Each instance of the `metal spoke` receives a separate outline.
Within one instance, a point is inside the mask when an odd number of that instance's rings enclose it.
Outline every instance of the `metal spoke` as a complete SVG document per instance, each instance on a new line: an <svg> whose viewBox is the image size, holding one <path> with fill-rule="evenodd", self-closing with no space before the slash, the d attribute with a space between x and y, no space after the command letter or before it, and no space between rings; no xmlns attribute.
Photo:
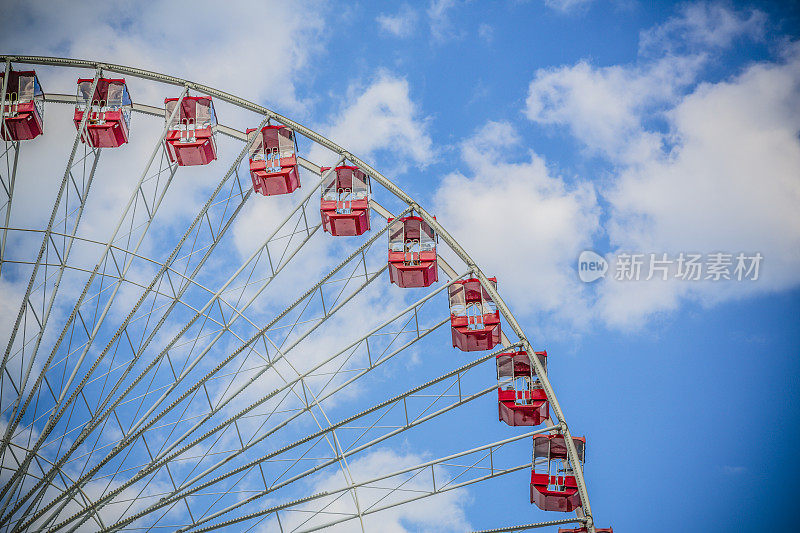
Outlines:
<svg viewBox="0 0 800 533"><path fill-rule="evenodd" d="M75 388L70 396L65 402L59 401L56 405L61 407L48 422L33 449L37 450L73 401L77 398L82 389L102 360L115 345L117 341L127 330L128 325L148 298L149 292L161 282L166 271L166 267L161 267L146 290L141 296L118 330ZM249 148L249 144L242 151L230 169L226 174L169 256L164 265L171 264L178 256L185 243L193 233L199 234L202 227L200 223L214 200L222 191ZM248 190L237 206L221 224L224 229L219 231L203 255L197 262L190 278L194 277L200 270L249 197L252 191ZM123 379L133 367L146 346L167 319L169 312L175 305L174 300L151 331L147 340L139 350L135 350L133 359L104 400L100 404L102 409L122 383ZM62 391L62 397L69 388L69 383L74 380L88 351L88 345L76 362L69 381ZM31 495L43 488L41 481L23 497L19 499L10 514L14 514ZM88 436L90 424L80 433L83 438ZM178 292L181 296L188 288L190 284L184 284ZM47 477L52 477L59 466L51 470ZM186 261L186 269L191 262ZM59 461L65 461L64 456ZM71 448L77 448L74 444Z"/></svg>
<svg viewBox="0 0 800 533"><path fill-rule="evenodd" d="M81 314L81 306L86 295L101 267L107 260L114 241L125 239L129 242L135 236L136 226L140 226L140 236L132 250L133 254L137 252L170 185L178 165L171 165L162 153L162 165L156 176L160 177L163 173L168 173L168 177L159 188L160 179L156 181L154 190L150 194L157 198L152 210L147 209L147 215L143 221L138 219L136 207L140 196L144 198L148 194L145 190L147 178L150 168L159 152L163 152L163 142L168 130L166 126L157 141L141 175L140 179L123 212L95 268L91 273L80 296L75 303L71 315L62 329L62 332L50 355L40 371L39 377L32 387L22 407L17 411L18 401L12 408L11 421L8 425L0 447L0 457L11 435L23 417L28 406L37 392L51 363L55 356L62 341L70 329L71 323L77 316L83 321ZM114 288L101 315L95 320L94 328L87 343L87 348L91 344L111 306L118 291L122 285L120 280ZM127 253L123 258L125 265L118 275L119 279L123 280L133 261L133 255ZM117 237L127 218L131 218L127 224L130 228L127 233ZM20 389L23 392L30 372L30 364ZM179 99L178 106L186 93L184 89ZM33 355L37 351L41 336L39 336ZM170 120L174 117L178 109L177 105ZM62 272L66 265L66 257L62 266ZM33 362L32 356L29 363Z"/></svg>
<svg viewBox="0 0 800 533"><path fill-rule="evenodd" d="M418 425L431 420L457 407L495 390L495 386L469 394L462 394L448 406L442 407L426 416L421 414L429 410L429 402L424 403L414 411L409 411L409 399L424 398L429 390L439 386L458 383L466 372L494 358L498 352L493 352L446 374L338 422L296 441L239 466L203 483L214 471L227 464L232 460L265 441L281 429L285 427L301 413L282 421L240 449L230 454L184 483L174 492L152 507L127 519L125 523L130 523L140 516L191 495L238 474L252 469L262 463L273 460L307 443L312 443L334 429L358 429L357 424L365 424L368 430L376 428L378 422L384 421L384 435L364 445L356 446L366 431L359 431L348 447L344 451L344 455L351 455L367 449L376 443L399 434ZM395 411L403 412L393 424L387 424L385 418ZM336 389L325 394L320 401L330 397L350 383L346 383ZM105 498L113 498L119 490L109 494ZM303 474L315 473L315 468ZM279 477L270 487L280 482ZM373 422L369 422L370 417L374 417ZM98 500L97 504L102 504L103 500Z"/></svg>
<svg viewBox="0 0 800 533"><path fill-rule="evenodd" d="M9 225L19 154L19 141L4 140L4 150L2 156L5 162L4 169L0 167L0 185L2 196L0 200L0 217L4 222L5 228ZM11 59L5 59L5 70L0 97L0 127L3 131L7 140L10 136L5 119L7 100L7 92L9 75L11 71ZM1 275L5 256L5 246L8 232L4 229L0 235L0 273ZM11 154L13 151L13 163Z"/></svg>
<svg viewBox="0 0 800 533"><path fill-rule="evenodd" d="M472 533L507 533L553 526L572 523L585 524L586 520L579 518L566 518L566 519L546 521L521 525L497 528L475 531Z"/></svg>
<svg viewBox="0 0 800 533"><path fill-rule="evenodd" d="M176 408L184 399L188 398L205 383L238 355L248 350L254 350L253 345L266 335L278 321L318 291L326 281L332 277L361 253L368 246L384 232L377 232L370 239L313 287L275 318L257 334L230 355L178 397L165 409L145 423L145 419L151 412L155 412L158 402L136 423L117 449L117 453L124 447L130 444L172 410ZM282 350L275 347L277 354L271 358L269 364L260 369L258 373L236 391L226 396L225 400L217 405L207 414L181 436L173 440L169 447L161 451L156 460L159 460L182 442L198 428L202 426L215 414L220 411L230 402L281 359L332 315L340 309L366 285L378 277L378 273L369 277L365 283L321 318L299 338L288 347ZM229 419L188 446L190 447L207 438L233 422ZM98 470L116 454L112 451L105 459L96 465L94 469ZM263 399L238 415L240 417L251 411L267 399ZM185 447L172 455L178 455L189 448ZM179 378L171 387L170 391L180 382ZM162 399L169 396L164 392ZM84 478L89 479L88 475Z"/></svg>
<svg viewBox="0 0 800 533"><path fill-rule="evenodd" d="M94 421L95 426L113 411L116 407L141 380L168 352L181 337L184 332L203 314L199 312L182 330L146 368L137 378L115 401L106 411L104 415L96 417ZM139 423L135 424L128 430L128 434L133 433L146 418L150 414L155 411L160 402L167 398L172 391L211 348L214 344L241 314L238 309L232 320L225 325L202 353L198 355L190 366L185 369L169 390L164 392L159 400L155 402L145 415L143 415ZM224 293L227 288L246 268L248 264L257 260L274 240L279 230L291 219L291 214L273 233L258 250L254 252L251 256L223 286L201 311L204 313L217 302L217 298ZM261 293L278 272L284 268L288 261L299 251L299 247L289 255L285 257L273 272L273 276L268 279L244 307L245 309ZM300 244L300 248L312 236L319 226L305 230L307 237ZM316 188L313 188L301 204L302 206L308 200ZM295 209L295 213L299 211L300 206Z"/></svg>
<svg viewBox="0 0 800 533"><path fill-rule="evenodd" d="M64 268L59 268L56 280L52 286L49 302L47 298L46 284L48 276L46 267L43 273L43 280L38 277L40 270L39 266L46 252L51 249L51 244L57 249L57 244L53 242L51 233L56 225L57 218L62 209L62 200L64 213L63 222L65 228L71 213L69 195L65 196L69 181L73 178L74 165L80 164L81 160L75 163L76 154L88 122L89 113L84 113L73 143L72 148L43 239L19 312L0 366L0 396L2 396L2 383L6 382L4 372L15 345L15 341L23 321L29 313L34 315L38 304L34 300L34 287L41 284L45 285L40 294L43 306L41 318L36 317L36 327L32 336L37 347L45 328ZM91 150L95 156L88 179L84 173L84 192L79 197L79 209L74 215L73 235L77 230L100 153L99 149ZM8 494L12 495L21 481L20 473L24 474L34 455L30 455L0 491L0 502ZM22 339L19 358L21 367L25 364L25 346L30 342L26 336L28 320L25 320L22 330ZM63 240L64 247L61 252L62 264L66 263L73 240L67 244ZM90 92L94 93L101 74L100 70L96 69ZM24 394L24 390L14 384L10 378L18 396ZM0 511L0 515L4 512L11 500L8 498ZM32 366L35 353L30 353L28 367Z"/></svg>
<svg viewBox="0 0 800 533"><path fill-rule="evenodd" d="M380 506L376 506L380 500L360 514L367 515L444 492L453 490L530 467L530 463L502 468L492 465L483 469L476 466L480 461L467 465L457 465L454 460L486 452L484 458L491 454L495 460L500 458L496 450L501 450L508 444L526 439L549 430L540 429L472 449L464 451L387 474L365 481L358 482L354 486L366 488L405 474L414 475L430 469L433 474L437 466L459 467L458 477L477 470L478 474L475 478L457 483L447 482L436 485L434 473L430 487L419 489L412 496ZM196 528L239 507L244 503L238 503L180 530L185 531L193 530L197 532L214 530L257 517L266 515L301 504L305 504L349 489L349 486L309 496L298 502L291 502L248 514L201 528ZM342 518L302 530L300 531L312 531L357 518L355 512ZM245 499L247 503L268 495L269 491L262 492ZM390 494L401 489L397 487L380 488ZM408 480L400 480L400 488Z"/></svg>

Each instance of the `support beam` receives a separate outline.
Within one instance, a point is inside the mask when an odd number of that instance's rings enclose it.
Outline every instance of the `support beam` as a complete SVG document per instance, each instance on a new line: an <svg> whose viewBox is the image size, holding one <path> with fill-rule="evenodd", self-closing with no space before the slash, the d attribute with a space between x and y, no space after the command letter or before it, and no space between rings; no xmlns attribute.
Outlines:
<svg viewBox="0 0 800 533"><path fill-rule="evenodd" d="M377 231L361 246L302 296L269 323L246 343L228 356L177 398L172 401L170 405L156 416L145 422L148 416L155 411L158 403L154 404L148 412L143 415L115 449L81 478L78 484L88 482L92 475L127 446L134 442L149 429L184 400L189 397L238 355L249 349L271 329L277 322L318 290L326 282L361 253L389 228L385 226L382 231ZM229 395L181 436L176 439L156 457L153 463L143 470L149 472L157 465L165 464L175 456L183 453L187 449L208 438L231 423L236 419L229 419L187 446L172 454L167 455L197 429L207 422L215 414L223 409L230 402L281 359L317 328L340 309L365 286L373 281L384 270L372 276L360 287L343 301L338 304L287 348L281 350L276 347L278 355L272 358L269 364L260 370L243 385ZM243 416L267 400L263 398L238 414L236 418ZM167 391L161 396L166 399L185 374ZM34 521L46 509L45 507L33 516ZM116 404L107 410L109 414ZM169 459L163 460L166 455Z"/></svg>
<svg viewBox="0 0 800 533"><path fill-rule="evenodd" d="M437 385L451 383L445 389L450 390L459 382L464 374L486 362L494 359L504 349L481 357L439 377L366 409L331 425L331 429L344 429L361 424L367 424L371 416L377 415L377 421L381 421L385 431L390 432L394 436L407 429L414 427L423 421L430 421L454 408L491 391L495 390L495 386L476 393L462 393L446 408L440 408L429 415L425 415L440 396L434 395L434 399L424 408L419 408L418 412L410 412L407 400L415 397L424 398L429 397ZM239 474L246 472L308 443L312 443L330 430L322 429L292 443L288 444L221 474L208 481L203 481L214 472L273 436L277 432L310 408L304 408L302 411L272 427L240 449L228 455L185 482L172 493L167 495L155 504L125 519L112 527L123 527L146 515ZM389 425L385 420L386 416L402 406L403 415L398 423ZM354 378L324 395L321 400L331 398L356 378ZM348 454L368 431L362 431L343 452ZM97 501L97 505L107 498L112 499L125 489L121 487ZM384 360L409 347L404 345Z"/></svg>
<svg viewBox="0 0 800 533"><path fill-rule="evenodd" d="M84 386L106 355L126 329L138 310L145 302L152 289L157 286L167 270L165 265L158 271L147 289L141 296L115 334L67 399L56 404L60 407L46 425L33 448L37 452L54 428L56 424L79 395ZM173 250L164 264L168 265L175 261L184 245L195 230L199 232L202 226L200 223L206 215L213 203L248 152L251 144L246 144L230 168ZM229 213L225 209L221 232L212 235L212 240L202 257L198 261L191 276L192 278L198 273L213 250L230 227L233 221L252 193L252 189L248 189L233 212ZM175 304L174 300L156 324L145 342L136 352L131 362L104 399L100 403L100 407L97 412L102 411L121 385L124 378L133 368L146 347L166 320ZM13 515L34 494L44 495L43 483L39 482L23 497L19 499L10 514ZM46 478L51 478L69 457L65 455L61 457ZM68 383L75 379L83 359L88 352L85 351L77 362ZM85 439L91 431L88 425L81 433L81 438ZM186 284L177 291L181 296L190 285ZM263 118L262 127L269 119ZM66 385L63 392L67 391L70 385ZM91 429L97 428L97 423Z"/></svg>
<svg viewBox="0 0 800 533"><path fill-rule="evenodd" d="M89 113L84 113L83 117L76 133L70 154L43 239L28 285L0 366L0 374L5 374L7 370L7 364L12 354L16 338L24 317L35 309L34 304L31 299L34 288L38 281L39 265L51 244L52 234L66 190L72 177L73 167L77 150L86 129ZM0 511L1 515L10 503L14 493L22 480L35 452L25 458L20 468L8 481L0 491L0 501L5 501ZM95 73L91 88L91 94L95 92L101 73L101 69L95 69ZM39 328L34 334L34 338L39 338L44 332L45 323L37 319ZM24 347L26 343L25 332L23 328L22 351L21 362L24 362ZM92 167L92 177L99 155L99 149L95 154L95 161ZM78 215L73 232L76 231L80 217ZM18 396L25 393L16 387ZM9 373L9 380L13 386L13 380ZM66 217L69 212L65 205ZM81 201L81 211L85 200ZM57 289L57 286L53 290L53 295ZM90 179L87 185L91 185ZM3 394L0 388L0 396ZM0 379L6 377L2 375Z"/></svg>
<svg viewBox="0 0 800 533"><path fill-rule="evenodd" d="M138 251L170 185L178 165L168 165L159 169L158 178L164 172L169 172L169 177L159 189L160 180L156 181L152 196L158 198L151 208L138 211L144 211L144 220L137 220L137 208L140 197L144 200L149 194L145 192L145 184L152 165L158 153L164 151L163 144L169 128L165 125L157 141L134 189L97 263L74 306L50 355L42 367L37 378L21 408L17 411L22 395L15 401L10 418L0 449L0 457L5 447L39 389L61 343L68 333L73 322L77 317L83 324L88 322L81 314L81 307L88 291L101 268L105 273L105 264L114 243L127 219L130 218L129 231L121 237L131 239L134 234L134 228L141 226L139 238L131 253L124 258L124 266L119 274L119 280L124 279ZM113 289L99 318L94 321L94 328L86 343L86 351L91 346L122 284L121 280ZM179 98L178 103L167 121L167 125L176 116L187 90L185 88ZM31 368L30 364L19 390L24 393ZM42 339L40 334L30 360L31 366ZM60 276L67 264L67 253L62 262Z"/></svg>
<svg viewBox="0 0 800 533"><path fill-rule="evenodd" d="M448 465L451 469L458 466L453 461L477 454L484 454L484 458L492 457L498 459L497 451L510 444L547 431L549 428L543 428L489 444L460 452L357 483L356 487L367 487L401 476L430 469L435 473L435 467L443 468ZM377 507L380 500L364 511L363 515L373 514L387 509L460 488L476 483L531 467L531 462L520 465L503 468L492 466L488 467L489 473L478 476L470 480L454 483L455 479L437 483L433 477L430 489L418 488L413 496ZM280 510L328 497L347 490L347 486L339 489L316 494L299 501L291 502L241 516L201 528L196 527L213 520L240 506L236 504L204 518L189 526L179 529L180 532L190 531L203 532L230 526L243 521L272 514ZM300 530L306 532L315 531L354 519L355 515L351 515ZM456 478L472 471L484 472L486 470L475 468L476 463L461 467L462 472ZM251 501L269 493L265 491L247 499ZM395 492L398 488L388 489L389 493Z"/></svg>

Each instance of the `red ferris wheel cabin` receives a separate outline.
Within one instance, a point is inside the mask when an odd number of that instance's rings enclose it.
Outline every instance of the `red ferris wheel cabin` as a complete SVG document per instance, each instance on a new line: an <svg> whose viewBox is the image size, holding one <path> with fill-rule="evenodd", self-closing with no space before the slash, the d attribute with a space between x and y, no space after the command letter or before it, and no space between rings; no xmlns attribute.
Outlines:
<svg viewBox="0 0 800 533"><path fill-rule="evenodd" d="M124 79L99 78L94 94L90 94L93 83L93 79L78 79L78 97L74 115L74 122L78 130L85 112L89 113L86 129L80 139L94 147L118 147L128 142L130 119L130 115L132 104Z"/></svg>
<svg viewBox="0 0 800 533"><path fill-rule="evenodd" d="M438 280L438 269L436 247L436 236L434 230L421 217L413 216L407 216L395 219L389 219L388 233L389 237L388 263L391 282L403 288L412 287L427 287Z"/></svg>
<svg viewBox="0 0 800 533"><path fill-rule="evenodd" d="M562 527L558 529L558 533L586 533L586 527L578 527L571 529L566 529ZM608 527L597 527L593 529L598 533L614 533L614 528Z"/></svg>
<svg viewBox="0 0 800 533"><path fill-rule="evenodd" d="M500 342L501 328L499 313L492 299L477 279L473 278L454 282L449 288L452 338L453 346L463 351L477 351L491 349ZM496 278L489 278L490 282L496 287Z"/></svg>
<svg viewBox="0 0 800 533"><path fill-rule="evenodd" d="M170 160L181 166L204 165L209 163L217 158L217 149L214 136L214 127L217 122L212 100L209 96L186 96L182 99L180 108L169 124L165 141ZM180 98L167 98L165 102L165 119L169 120Z"/></svg>
<svg viewBox="0 0 800 533"><path fill-rule="evenodd" d="M370 229L370 181L368 176L356 166L337 166L322 183L321 215L324 231L336 236L354 236L361 235ZM321 170L324 174L331 167L322 167Z"/></svg>
<svg viewBox="0 0 800 533"><path fill-rule="evenodd" d="M33 139L43 133L43 120L44 108L43 93L37 77L35 71L16 71L10 70L8 78L5 95L4 118L4 123L0 129L0 137L4 140L20 141ZM5 72L0 71L0 84L4 82Z"/></svg>
<svg viewBox="0 0 800 533"><path fill-rule="evenodd" d="M248 138L257 137L251 146L249 158L250 166L250 172L255 192L266 196L292 193L300 186L296 155L297 151L294 133L290 128L280 125L267 125L259 131L255 128L247 130Z"/></svg>
<svg viewBox="0 0 800 533"><path fill-rule="evenodd" d="M511 426L535 426L540 424L549 417L549 406L546 395L539 381L526 351L518 351L498 354L496 358L498 383L498 400L499 420L504 422ZM546 367L547 351L534 352L545 369ZM501 384L511 378L511 382L505 385Z"/></svg>
<svg viewBox="0 0 800 533"><path fill-rule="evenodd" d="M565 438L562 434L534 435L533 466L531 476L531 502L546 511L554 511L571 512L582 505L577 487L577 483L572 466L568 462ZM585 438L573 437L573 442L577 450L579 461L583 465L585 454Z"/></svg>

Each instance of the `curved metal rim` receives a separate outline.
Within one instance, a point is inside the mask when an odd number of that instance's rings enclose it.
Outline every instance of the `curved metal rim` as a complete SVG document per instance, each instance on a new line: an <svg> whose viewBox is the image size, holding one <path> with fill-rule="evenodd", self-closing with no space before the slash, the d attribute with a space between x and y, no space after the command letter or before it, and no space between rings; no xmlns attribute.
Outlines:
<svg viewBox="0 0 800 533"><path fill-rule="evenodd" d="M550 429L560 431L565 437L569 459L573 466L582 505L579 509L579 517L590 533L595 531L584 475L570 431L549 379L537 357L530 356L534 351L532 344L500 295L480 268L463 248L434 217L392 181L361 159L330 140L301 124L283 115L245 99L200 83L143 69L97 61L42 56L0 55L0 60L7 64L17 63L103 70L182 87L216 98L236 106L268 117L288 126L312 141L353 162L386 189L417 212L437 233L440 237L467 266L479 280L527 351L548 399L559 422Z"/></svg>

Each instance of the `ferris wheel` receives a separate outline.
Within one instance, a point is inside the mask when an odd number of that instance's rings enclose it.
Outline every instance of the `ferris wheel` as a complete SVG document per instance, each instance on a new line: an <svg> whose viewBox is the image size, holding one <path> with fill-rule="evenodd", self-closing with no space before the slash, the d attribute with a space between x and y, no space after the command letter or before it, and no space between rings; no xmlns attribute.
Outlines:
<svg viewBox="0 0 800 533"><path fill-rule="evenodd" d="M0 285L3 316L0 370L0 525L3 531L318 531L381 531L393 519L424 530L413 514L447 512L450 494L471 494L500 532L567 525L558 531L611 531L595 528L583 473L586 439L572 434L547 376L548 354L534 348L498 292L503 281L487 276L438 220L393 182L357 156L297 122L247 100L194 82L126 66L60 58L3 56L0 169ZM524 512L488 512L510 507L509 501L525 501ZM159 98L144 104L135 99L136 89ZM77 85L50 87L69 79Z"/></svg>

